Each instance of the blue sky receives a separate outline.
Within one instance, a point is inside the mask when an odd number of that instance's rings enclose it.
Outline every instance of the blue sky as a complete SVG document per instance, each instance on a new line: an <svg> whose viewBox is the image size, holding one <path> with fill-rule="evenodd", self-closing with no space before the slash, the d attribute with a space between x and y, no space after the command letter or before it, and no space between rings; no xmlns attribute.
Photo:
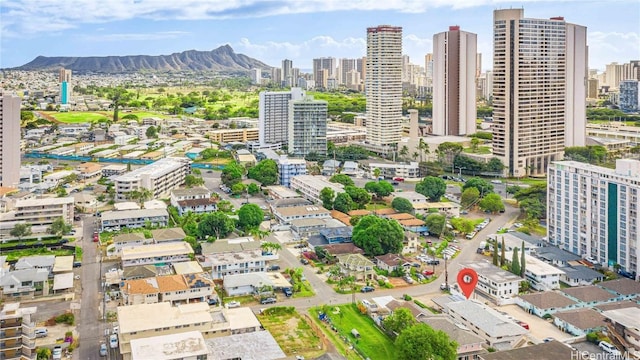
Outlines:
<svg viewBox="0 0 640 360"><path fill-rule="evenodd" d="M640 59L640 0L577 1L567 0L522 0L518 2L496 0L211 0L1 0L0 5L0 68L19 66L30 61L38 55L56 56L158 55L191 50L210 50L228 43L237 52L253 57L272 66L280 66L282 58L292 59L295 67L310 69L313 58L325 56L342 57L360 57L366 53L366 27L389 24L403 27L403 52L411 57L411 62L423 65L424 54L431 52L433 34L447 30L449 25L459 25L461 29L478 34L478 50L483 53L483 69L491 69L493 9L523 6L526 17L539 18L562 16L569 22L587 26L590 52L589 67L604 70L604 64Z"/></svg>

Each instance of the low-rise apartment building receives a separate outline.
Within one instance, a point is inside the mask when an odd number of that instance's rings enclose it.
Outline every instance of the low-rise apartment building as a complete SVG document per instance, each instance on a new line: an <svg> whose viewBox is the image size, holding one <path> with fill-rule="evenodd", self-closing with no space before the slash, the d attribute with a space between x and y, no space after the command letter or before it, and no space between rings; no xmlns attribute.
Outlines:
<svg viewBox="0 0 640 360"><path fill-rule="evenodd" d="M200 213L212 212L217 210L217 202L211 198L211 191L203 187L197 187L195 188L186 188L174 189L172 190L170 199L171 205L177 208L178 212L181 216L187 212Z"/></svg>
<svg viewBox="0 0 640 360"><path fill-rule="evenodd" d="M31 225L33 233L40 232L45 232L48 227L58 218L63 218L66 223L72 224L74 220L74 197L56 198L48 198L34 199L36 198L20 199L6 203L6 212L0 215L0 227L4 233L8 233L17 223L26 223Z"/></svg>
<svg viewBox="0 0 640 360"><path fill-rule="evenodd" d="M194 252L190 245L186 242L170 242L160 244L142 245L137 247L123 248L121 256L122 263L122 267L126 267L142 265L169 264L176 262L181 262L190 261L193 256Z"/></svg>
<svg viewBox="0 0 640 360"><path fill-rule="evenodd" d="M238 239L218 240L212 243L206 243L202 245L202 253L205 258L205 262L206 266L210 266L213 279L222 279L228 275L249 273L266 271L268 261L278 260L278 255L262 250L261 243L250 238L236 238Z"/></svg>
<svg viewBox="0 0 640 360"><path fill-rule="evenodd" d="M134 170L128 173L113 178L117 200L125 200L130 192L143 188L150 190L154 198L164 195L168 195L171 190L184 184L186 175L190 173L190 160L187 158L175 158L171 157L162 159L143 167Z"/></svg>
<svg viewBox="0 0 640 360"><path fill-rule="evenodd" d="M133 209L135 210L107 211L100 214L100 225L101 231L118 231L124 228L140 228L145 226L148 224L154 227L160 227L167 226L169 218L169 215L166 209Z"/></svg>
<svg viewBox="0 0 640 360"><path fill-rule="evenodd" d="M108 177L122 175L127 172L127 165L115 164L111 164L102 168L101 172L103 177Z"/></svg>
<svg viewBox="0 0 640 360"><path fill-rule="evenodd" d="M290 187L291 179L296 176L303 175L307 175L306 161L303 159L287 158L286 156L282 156L277 160L278 168L278 183L283 186Z"/></svg>
<svg viewBox="0 0 640 360"><path fill-rule="evenodd" d="M498 304L502 304L506 302L515 302L514 298L519 294L519 285L523 280L521 277L504 270L487 261L480 262L468 262L460 265L463 268L470 268L476 271L478 275L478 282L475 289L491 299Z"/></svg>
<svg viewBox="0 0 640 360"><path fill-rule="evenodd" d="M125 281L121 289L123 296L123 301L125 305L149 304L167 301L173 305L197 302L203 302L210 299L217 300L217 296L214 290L215 285L211 279L201 273L199 274L171 275Z"/></svg>
<svg viewBox="0 0 640 360"><path fill-rule="evenodd" d="M416 179L420 178L419 166L417 162L404 163L378 163L363 161L360 162L366 174L369 174L371 178L374 178L374 173L375 169L380 169L380 176L381 176L387 179L392 179L398 177L405 179Z"/></svg>
<svg viewBox="0 0 640 360"><path fill-rule="evenodd" d="M151 244L153 241L153 239L146 239L143 233L125 233L114 236L113 241L114 247L116 252L119 253L123 248L128 247L134 247L138 246Z"/></svg>
<svg viewBox="0 0 640 360"><path fill-rule="evenodd" d="M0 313L0 359L36 359L36 354L35 329L36 325L35 318L37 307L20 308L20 303L5 303Z"/></svg>
<svg viewBox="0 0 640 360"><path fill-rule="evenodd" d="M242 142L244 143L252 141L258 141L259 137L259 132L258 128L241 128L237 129L219 129L210 131L206 134L209 140L213 142L221 143Z"/></svg>
<svg viewBox="0 0 640 360"><path fill-rule="evenodd" d="M96 163L86 162L87 163L82 163L77 166L76 169L78 173L78 180L84 181L101 178L102 174L102 166Z"/></svg>
<svg viewBox="0 0 640 360"><path fill-rule="evenodd" d="M272 209L273 215L283 224L288 224L294 220L307 219L311 219L315 218L320 219L327 219L331 217L330 212L322 206L318 205L311 205L309 206L303 206L281 207Z"/></svg>
<svg viewBox="0 0 640 360"><path fill-rule="evenodd" d="M344 192L344 185L337 183L333 183L324 177L311 175L299 175L291 178L290 187L295 190L301 193L303 197L315 203L321 203L320 194L325 187L332 189L336 195L340 193Z"/></svg>
<svg viewBox="0 0 640 360"><path fill-rule="evenodd" d="M541 291L556 289L560 289L560 281L564 274L564 271L532 256L525 254L525 279L529 281L533 289ZM508 264L512 258L513 254L511 251L505 251L505 261L506 259Z"/></svg>

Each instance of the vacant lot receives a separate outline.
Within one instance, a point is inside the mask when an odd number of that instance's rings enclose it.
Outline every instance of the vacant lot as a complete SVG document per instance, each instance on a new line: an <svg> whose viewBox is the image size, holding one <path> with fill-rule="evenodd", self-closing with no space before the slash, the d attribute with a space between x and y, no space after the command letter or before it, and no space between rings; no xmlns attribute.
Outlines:
<svg viewBox="0 0 640 360"><path fill-rule="evenodd" d="M270 332L282 349L288 356L295 355L302 355L308 358L314 358L324 353L322 343L320 338L302 316L292 307L270 307L257 317L266 330Z"/></svg>
<svg viewBox="0 0 640 360"><path fill-rule="evenodd" d="M347 304L330 308L329 315L331 323L322 323L324 328L331 332L330 326L335 327L341 337L345 339L362 353L363 355L372 360L391 360L396 359L396 350L395 345L388 336L381 332L372 319L365 315L361 314L355 305L351 304ZM318 314L321 310L317 307L309 311L317 318ZM352 328L357 330L361 336L358 340L351 333Z"/></svg>

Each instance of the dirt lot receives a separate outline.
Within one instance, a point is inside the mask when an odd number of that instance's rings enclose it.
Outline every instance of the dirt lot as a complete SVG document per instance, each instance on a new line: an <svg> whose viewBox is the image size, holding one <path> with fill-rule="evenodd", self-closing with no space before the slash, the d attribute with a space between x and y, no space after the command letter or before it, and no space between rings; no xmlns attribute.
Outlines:
<svg viewBox="0 0 640 360"><path fill-rule="evenodd" d="M301 315L294 310L291 312L284 311L283 307L274 307L271 313L265 313L258 315L258 318L266 330L270 332L287 355L302 355L308 358L314 358L324 353L324 347L319 336Z"/></svg>

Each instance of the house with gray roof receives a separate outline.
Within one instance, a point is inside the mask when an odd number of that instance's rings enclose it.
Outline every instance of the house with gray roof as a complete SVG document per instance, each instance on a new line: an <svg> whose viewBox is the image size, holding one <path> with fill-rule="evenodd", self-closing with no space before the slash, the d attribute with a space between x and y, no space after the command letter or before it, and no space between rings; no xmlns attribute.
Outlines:
<svg viewBox="0 0 640 360"><path fill-rule="evenodd" d="M434 330L438 330L442 331L448 335L450 339L458 344L457 354L459 359L475 359L477 355L487 353L483 346L485 343L484 339L474 333L469 329L463 325L452 321L446 316L442 315L427 315L423 316L419 316L418 320L431 326Z"/></svg>
<svg viewBox="0 0 640 360"><path fill-rule="evenodd" d="M632 299L638 297L640 294L640 283L626 278L620 278L613 280L606 281L596 284L600 287L614 294L618 295L622 297L621 299Z"/></svg>
<svg viewBox="0 0 640 360"><path fill-rule="evenodd" d="M223 282L223 286L228 296L235 296L266 293L272 294L275 290L292 287L291 283L279 272L255 272L251 273L245 273L229 275L224 278Z"/></svg>
<svg viewBox="0 0 640 360"><path fill-rule="evenodd" d="M554 246L546 246L537 249L535 256L544 261L553 265L558 266L567 266L570 262L574 262L580 260L580 256L574 254L567 251Z"/></svg>
<svg viewBox="0 0 640 360"><path fill-rule="evenodd" d="M20 297L32 298L37 292L46 295L49 293L48 283L49 271L43 268L28 268L6 272L0 279L0 290L1 288L0 298L10 298L14 299Z"/></svg>
<svg viewBox="0 0 640 360"><path fill-rule="evenodd" d="M184 241L186 235L183 229L178 227L173 228L159 229L151 230L152 237L155 243L172 242L179 242Z"/></svg>
<svg viewBox="0 0 640 360"><path fill-rule="evenodd" d="M547 314L551 315L559 311L563 311L577 308L582 306L576 301L572 300L568 297L561 294L555 291L547 291L543 292L539 292L522 295L518 298L516 302L523 310L543 318Z"/></svg>
<svg viewBox="0 0 640 360"><path fill-rule="evenodd" d="M499 350L506 350L521 346L526 344L527 340L525 336L529 331L508 318L489 307L471 300L452 302L446 304L450 316L454 322L461 324L484 339L488 345Z"/></svg>
<svg viewBox="0 0 640 360"><path fill-rule="evenodd" d="M113 242L116 252L120 252L123 248L128 247L134 247L153 243L153 239L146 239L143 233L125 233L119 234L113 237Z"/></svg>
<svg viewBox="0 0 640 360"><path fill-rule="evenodd" d="M221 239L211 243L202 244L202 253L205 258L203 266L210 267L213 279L222 279L229 275L267 271L267 262L278 260L278 254L274 252L269 252L261 248L261 242L248 237L247 238Z"/></svg>
<svg viewBox="0 0 640 360"><path fill-rule="evenodd" d="M46 269L50 273L52 273L55 262L55 255L37 255L35 256L31 256L23 257L18 260L14 266L14 270L35 269Z"/></svg>
<svg viewBox="0 0 640 360"><path fill-rule="evenodd" d="M560 269L565 272L561 276L560 280L564 283L571 286L581 286L593 284L595 282L599 282L603 280L605 275L588 267L583 265L573 265L571 266L561 267Z"/></svg>
<svg viewBox="0 0 640 360"><path fill-rule="evenodd" d="M551 341L538 344L505 351L480 354L478 356L478 360L521 360L564 359L570 359L577 353L568 346L559 341ZM540 356L544 353L544 357Z"/></svg>
<svg viewBox="0 0 640 360"><path fill-rule="evenodd" d="M575 336L582 336L595 331L598 331L606 327L605 318L602 314L590 308L582 308L568 311L558 312L554 315L554 324L561 330L569 333Z"/></svg>
<svg viewBox="0 0 640 360"><path fill-rule="evenodd" d="M567 288L560 291L573 300L581 303L585 306L589 307L600 304L609 302L613 302L618 300L616 296L605 290L596 286L590 285L592 286L587 286Z"/></svg>
<svg viewBox="0 0 640 360"><path fill-rule="evenodd" d="M342 273L346 276L353 276L358 281L373 280L375 274L374 267L375 264L370 260L361 254L344 254L336 256Z"/></svg>

